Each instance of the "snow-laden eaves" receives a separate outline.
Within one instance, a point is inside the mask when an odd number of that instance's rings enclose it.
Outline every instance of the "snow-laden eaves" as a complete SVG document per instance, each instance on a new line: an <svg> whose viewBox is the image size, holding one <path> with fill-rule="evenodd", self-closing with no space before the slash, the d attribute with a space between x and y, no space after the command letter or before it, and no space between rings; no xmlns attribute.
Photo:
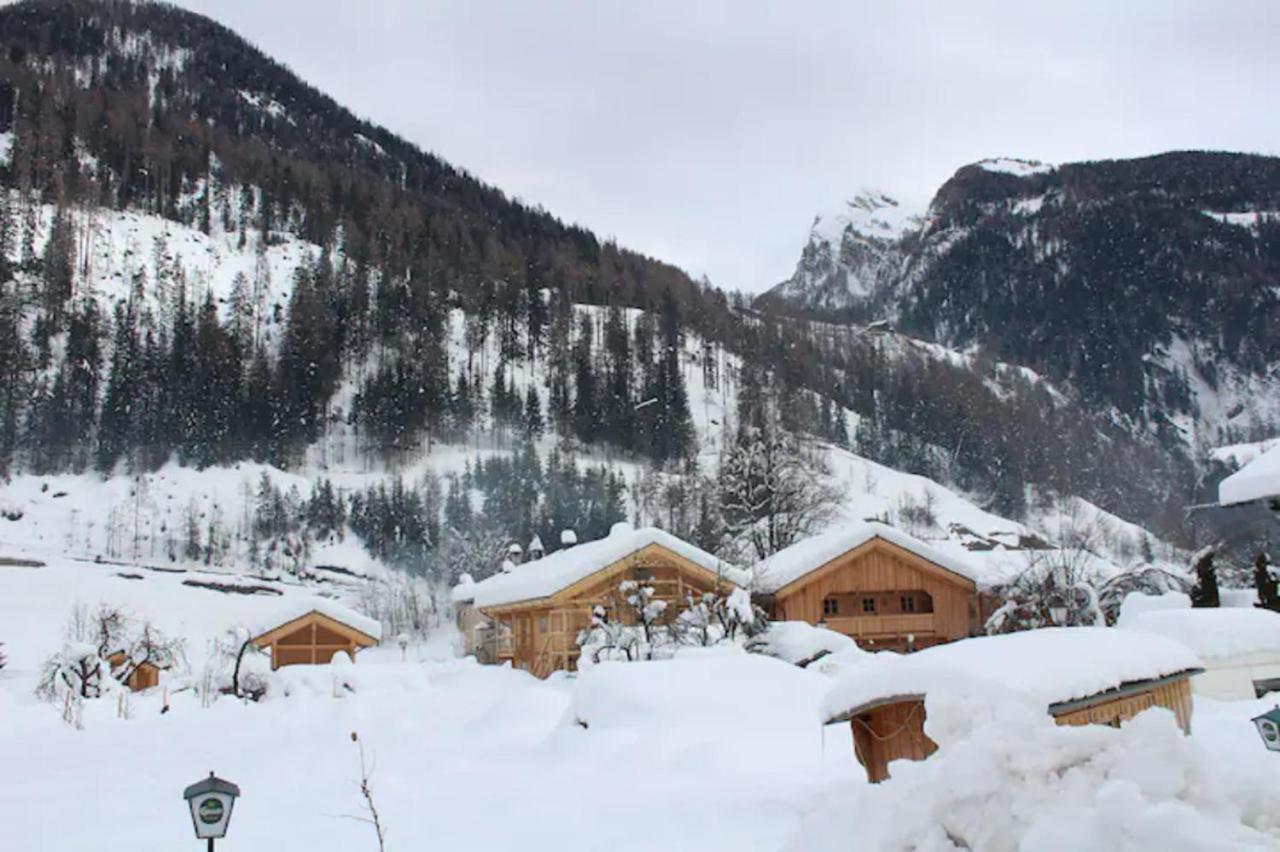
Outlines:
<svg viewBox="0 0 1280 852"><path fill-rule="evenodd" d="M973 567L965 561L945 553L898 529L878 522L862 522L850 526L837 528L826 533L808 538L778 552L760 563L755 583L755 591L772 593L816 570L842 555L877 538L898 546L917 556L976 583L977 578Z"/></svg>
<svg viewBox="0 0 1280 852"><path fill-rule="evenodd" d="M1250 461L1238 471L1225 478L1219 485L1219 502L1225 506L1251 502L1280 496L1280 443Z"/></svg>
<svg viewBox="0 0 1280 852"><path fill-rule="evenodd" d="M1183 644L1207 662L1260 653L1280 654L1280 614L1265 609L1237 607L1233 608L1193 608L1152 610L1139 613L1124 623L1124 629L1163 636Z"/></svg>
<svg viewBox="0 0 1280 852"><path fill-rule="evenodd" d="M1076 627L1039 629L1004 635L966 639L903 656L882 652L844 678L829 692L825 704L826 719L834 719L876 702L899 697L949 693L995 704L1012 700L1047 709L1052 704L1093 696L1131 683L1148 681L1200 669L1200 658L1185 645L1162 636L1116 628Z"/></svg>
<svg viewBox="0 0 1280 852"><path fill-rule="evenodd" d="M479 607L497 606L549 597L646 547L657 544L740 587L748 586L748 576L738 568L699 548L659 529L651 527L636 529L620 523L611 534L605 538L563 549L540 559L515 566L511 571L498 574L472 585L469 590L455 592L454 601L472 600Z"/></svg>
<svg viewBox="0 0 1280 852"><path fill-rule="evenodd" d="M380 642L382 635L382 626L380 622L329 599L315 597L308 599L293 600L272 611L269 616L250 626L251 636L258 637L294 620L301 618L314 611L345 625Z"/></svg>

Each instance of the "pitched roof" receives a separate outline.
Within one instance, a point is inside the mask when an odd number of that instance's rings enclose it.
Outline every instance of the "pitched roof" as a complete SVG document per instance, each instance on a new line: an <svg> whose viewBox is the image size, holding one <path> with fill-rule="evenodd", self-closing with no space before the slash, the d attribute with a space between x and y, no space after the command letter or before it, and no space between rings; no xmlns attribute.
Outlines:
<svg viewBox="0 0 1280 852"><path fill-rule="evenodd" d="M463 592L455 593L454 600L473 600L478 607L504 605L551 596L650 545L659 545L710 572L721 575L729 582L745 587L748 583L747 574L736 567L693 545L654 527L635 529L626 524L618 524L606 538L563 549L542 558L516 566L508 572L500 573L473 584Z"/></svg>
<svg viewBox="0 0 1280 852"><path fill-rule="evenodd" d="M881 539L967 579L977 581L973 568L965 561L945 553L898 529L878 522L862 522L845 526L800 541L776 553L759 564L754 589L763 592L775 592L844 554L875 539Z"/></svg>
<svg viewBox="0 0 1280 852"><path fill-rule="evenodd" d="M1233 505L1280 496L1280 443L1273 447L1246 464L1239 470L1224 479L1218 486L1219 502L1223 505Z"/></svg>
<svg viewBox="0 0 1280 852"><path fill-rule="evenodd" d="M252 628L253 639L256 639L312 612L316 612L363 634L376 641L381 641L382 627L380 622L329 599L315 597L294 600L278 608Z"/></svg>
<svg viewBox="0 0 1280 852"><path fill-rule="evenodd" d="M1219 660L1256 653L1280 654L1280 613L1254 607L1190 608L1154 610L1138 613L1122 625L1125 629L1161 635L1182 643L1205 660Z"/></svg>
<svg viewBox="0 0 1280 852"><path fill-rule="evenodd" d="M1043 707L1095 695L1128 684L1199 670L1200 660L1188 647L1162 636L1102 626L1040 629L996 636L965 639L906 655L879 653L839 681L828 695L824 706L830 720L882 700L911 695L918 696L940 691L998 700L1022 700Z"/></svg>

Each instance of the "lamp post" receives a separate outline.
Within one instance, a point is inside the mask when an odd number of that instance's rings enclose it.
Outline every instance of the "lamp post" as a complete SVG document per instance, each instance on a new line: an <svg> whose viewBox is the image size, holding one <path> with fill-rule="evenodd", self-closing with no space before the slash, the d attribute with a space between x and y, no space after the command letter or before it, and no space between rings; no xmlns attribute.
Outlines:
<svg viewBox="0 0 1280 852"><path fill-rule="evenodd" d="M207 850L214 852L214 839L225 837L235 799L241 794L237 785L216 777L211 770L207 778L189 786L184 790L183 797L188 802L196 836L201 839L207 839Z"/></svg>
<svg viewBox="0 0 1280 852"><path fill-rule="evenodd" d="M1252 719L1256 726L1266 748L1273 751L1280 751L1280 706L1277 707Z"/></svg>

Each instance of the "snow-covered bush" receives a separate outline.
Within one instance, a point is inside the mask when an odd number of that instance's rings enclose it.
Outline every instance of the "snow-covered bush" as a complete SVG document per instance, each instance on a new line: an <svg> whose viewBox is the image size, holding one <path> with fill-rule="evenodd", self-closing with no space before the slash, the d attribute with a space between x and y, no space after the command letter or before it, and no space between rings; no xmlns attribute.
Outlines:
<svg viewBox="0 0 1280 852"><path fill-rule="evenodd" d="M99 653L97 647L87 642L67 641L62 648L45 661L36 689L37 696L49 701L62 701L66 699L95 699L113 690L117 683L110 675L110 665Z"/></svg>
<svg viewBox="0 0 1280 852"><path fill-rule="evenodd" d="M686 598L685 606L676 618L677 637L682 644L708 646L729 642L745 641L767 630L769 624L767 614L751 602L750 594L742 589L735 589L726 596L713 593L706 593L700 596L690 595Z"/></svg>
<svg viewBox="0 0 1280 852"><path fill-rule="evenodd" d="M227 630L222 636L213 640L211 651L200 684L203 703L207 706L215 700L217 694L227 694L258 701L267 691L267 678L270 668L267 655L252 642L251 631L241 625Z"/></svg>
<svg viewBox="0 0 1280 852"><path fill-rule="evenodd" d="M753 605L747 592L738 588L726 596L710 593L686 596L683 607L677 611L665 601L657 598L654 587L632 580L619 583L618 592L607 605L598 605L593 609L591 626L578 636L580 650L579 667L584 668L605 660L632 661L670 658L681 647L739 644L768 627L768 619L764 612Z"/></svg>

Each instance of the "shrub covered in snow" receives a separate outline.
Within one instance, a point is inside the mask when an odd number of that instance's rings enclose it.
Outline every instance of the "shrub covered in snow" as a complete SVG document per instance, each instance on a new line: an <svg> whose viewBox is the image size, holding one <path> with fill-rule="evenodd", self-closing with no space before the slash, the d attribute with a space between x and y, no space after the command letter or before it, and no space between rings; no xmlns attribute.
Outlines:
<svg viewBox="0 0 1280 852"><path fill-rule="evenodd" d="M668 602L657 598L654 587L628 579L619 584L618 591L607 604L593 607L591 626L579 634L578 643L581 649L579 666L585 668L604 660L633 661L671 658L680 647L697 646L706 647L724 644L740 644L768 627L768 619L764 612L752 604L749 593L736 588L726 596L710 593L687 596L682 607L677 610L669 606Z"/></svg>

